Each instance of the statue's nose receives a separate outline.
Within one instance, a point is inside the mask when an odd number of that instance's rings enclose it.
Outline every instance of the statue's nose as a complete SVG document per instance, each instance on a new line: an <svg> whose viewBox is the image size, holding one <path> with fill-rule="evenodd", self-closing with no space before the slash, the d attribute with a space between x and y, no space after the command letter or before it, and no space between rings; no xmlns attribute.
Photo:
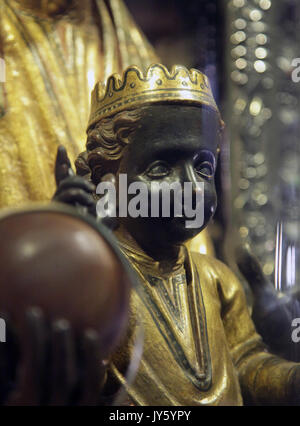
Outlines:
<svg viewBox="0 0 300 426"><path fill-rule="evenodd" d="M185 164L183 172L183 186L185 182L190 183L193 185L191 186L192 192L192 198L193 208L195 208L196 207L197 199L199 199L199 196L203 196L203 183L201 178L196 172L192 163L187 163L189 164ZM188 188L190 191L190 185ZM186 190L186 188L183 189Z"/></svg>
<svg viewBox="0 0 300 426"><path fill-rule="evenodd" d="M187 163L189 164L185 164L183 168L183 178L182 180L184 184L184 182L188 182L192 183L193 191L198 191L199 189L199 185L198 185L202 180L200 176L197 173L192 163Z"/></svg>

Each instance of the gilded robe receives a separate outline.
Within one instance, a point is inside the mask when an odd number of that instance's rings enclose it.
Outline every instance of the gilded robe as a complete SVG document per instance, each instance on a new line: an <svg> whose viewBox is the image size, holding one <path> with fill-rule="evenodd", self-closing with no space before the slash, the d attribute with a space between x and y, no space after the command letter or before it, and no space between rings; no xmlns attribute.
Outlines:
<svg viewBox="0 0 300 426"><path fill-rule="evenodd" d="M132 291L131 312L128 333L112 361L111 374L120 383L124 384L127 370L133 351L140 322L144 330L144 349L140 365L135 380L129 387L125 385L130 400L133 404L142 405L188 406L193 405L243 405L243 395L250 404L274 404L291 403L295 397L295 378L299 371L299 365L279 358L268 353L250 317L243 289L239 281L226 265L210 256L190 252L183 248L177 261L173 266L171 271L164 272L163 267L144 253L130 237L117 233L121 248L138 274L139 282L137 288Z"/></svg>

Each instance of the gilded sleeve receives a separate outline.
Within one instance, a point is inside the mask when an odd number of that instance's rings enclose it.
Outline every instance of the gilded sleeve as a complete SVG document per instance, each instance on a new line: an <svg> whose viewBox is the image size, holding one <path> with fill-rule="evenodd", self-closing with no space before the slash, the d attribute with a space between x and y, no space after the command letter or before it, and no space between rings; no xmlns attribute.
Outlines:
<svg viewBox="0 0 300 426"><path fill-rule="evenodd" d="M238 371L240 383L245 403L261 405L262 404L272 405L287 404L300 404L300 364L286 361L269 353L266 348L261 338L257 333L249 313L243 288L239 281L229 268L220 262L215 265L217 269L216 273L217 287L221 302L221 314L229 347L233 361Z"/></svg>

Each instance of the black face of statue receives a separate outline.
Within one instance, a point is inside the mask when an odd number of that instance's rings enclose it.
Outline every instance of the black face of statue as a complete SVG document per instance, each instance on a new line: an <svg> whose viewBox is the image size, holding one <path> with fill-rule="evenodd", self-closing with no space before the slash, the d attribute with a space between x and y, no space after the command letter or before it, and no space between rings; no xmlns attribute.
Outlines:
<svg viewBox="0 0 300 426"><path fill-rule="evenodd" d="M188 229L185 222L191 218L183 217L174 217L173 208L174 199L171 192L171 203L170 207L171 217L132 217L120 218L121 222L144 250L157 259L168 257L177 248L184 242L192 238L205 228L215 211L217 202L214 179L217 157L217 151L219 140L219 120L217 114L206 109L192 106L168 105L155 105L147 108L145 113L132 137L120 164L119 173L127 174L128 185L133 182L142 182L147 185L149 193L149 216L151 212L151 182L168 183L179 182L183 188L185 182L191 182L193 190L193 207L195 207L197 186L195 182L204 182L204 223L200 227ZM134 197L129 195L128 201Z"/></svg>

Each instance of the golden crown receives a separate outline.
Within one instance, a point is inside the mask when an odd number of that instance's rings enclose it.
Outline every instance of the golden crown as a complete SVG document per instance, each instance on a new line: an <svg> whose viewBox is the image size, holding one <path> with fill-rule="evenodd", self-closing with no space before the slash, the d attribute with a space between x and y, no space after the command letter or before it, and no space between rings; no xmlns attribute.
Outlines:
<svg viewBox="0 0 300 426"><path fill-rule="evenodd" d="M126 69L123 74L123 78L118 74L114 74L108 78L106 85L100 82L97 83L92 93L91 106L91 112L88 125L88 129L100 120L123 110L140 106L151 103L164 102L172 103L177 102L188 104L205 105L220 114L214 99L208 78L203 73L195 69L188 70L185 66L177 65L173 66L171 72L164 66L160 64L154 64L149 66L145 74L136 66L131 66Z"/></svg>

